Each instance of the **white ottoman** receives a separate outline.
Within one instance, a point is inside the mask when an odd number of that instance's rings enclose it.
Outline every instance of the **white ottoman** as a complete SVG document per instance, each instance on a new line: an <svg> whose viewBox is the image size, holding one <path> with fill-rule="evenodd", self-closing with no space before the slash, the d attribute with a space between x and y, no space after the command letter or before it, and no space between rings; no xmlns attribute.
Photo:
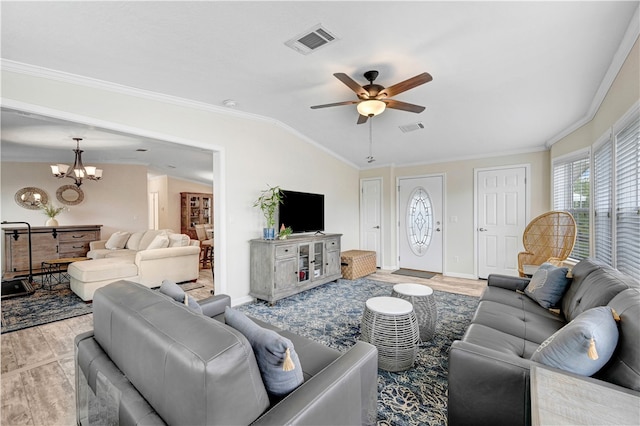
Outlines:
<svg viewBox="0 0 640 426"><path fill-rule="evenodd" d="M84 301L91 301L96 290L110 283L123 279L129 279L136 278L138 274L138 268L131 257L125 257L105 258L71 263L68 268L67 272L70 277L70 289Z"/></svg>
<svg viewBox="0 0 640 426"><path fill-rule="evenodd" d="M434 338L437 320L437 309L433 289L427 286L413 283L402 283L394 285L391 296L403 299L408 301L413 305L414 311L418 321L420 333L420 337L423 342L430 340Z"/></svg>
<svg viewBox="0 0 640 426"><path fill-rule="evenodd" d="M419 340L419 329L417 320L410 302L395 297L376 297L367 299L361 325L361 340L375 345L378 350L378 367L388 371L401 371L412 367L416 358Z"/></svg>

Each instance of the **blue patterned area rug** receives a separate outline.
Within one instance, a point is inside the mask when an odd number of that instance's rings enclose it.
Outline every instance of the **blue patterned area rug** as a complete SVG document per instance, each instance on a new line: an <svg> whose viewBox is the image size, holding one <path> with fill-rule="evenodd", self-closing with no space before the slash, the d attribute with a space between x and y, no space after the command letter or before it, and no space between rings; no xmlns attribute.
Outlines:
<svg viewBox="0 0 640 426"><path fill-rule="evenodd" d="M438 291L434 291L437 303L438 319L435 338L420 347L414 368L396 373L378 370L378 425L443 425L447 423L447 379L449 347L453 341L462 337L478 304L478 298ZM262 301L237 307L249 315L317 341L343 352L355 344L360 335L360 324L365 302L370 297L391 295L392 285L364 278L352 281L341 279L276 302L273 307Z"/></svg>
<svg viewBox="0 0 640 426"><path fill-rule="evenodd" d="M69 289L68 284L54 285L52 290L39 288L31 295L2 300L1 305L1 334L22 329L92 313L92 304L85 302Z"/></svg>
<svg viewBox="0 0 640 426"><path fill-rule="evenodd" d="M0 305L1 327L1 334L58 321L78 316L92 313L92 304L84 301L69 289L69 283L63 283L54 285L51 290L43 289L40 284L36 283L37 290L31 295L2 300ZM187 282L179 285L186 291L205 286L200 280L196 282Z"/></svg>

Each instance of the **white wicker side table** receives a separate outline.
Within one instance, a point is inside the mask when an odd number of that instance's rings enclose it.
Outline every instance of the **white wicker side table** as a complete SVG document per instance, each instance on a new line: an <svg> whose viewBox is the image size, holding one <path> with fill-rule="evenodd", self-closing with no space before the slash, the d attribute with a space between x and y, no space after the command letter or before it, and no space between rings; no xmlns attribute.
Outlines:
<svg viewBox="0 0 640 426"><path fill-rule="evenodd" d="M361 325L361 340L368 342L376 346L378 350L378 367L388 371L402 371L412 367L417 354L419 339L419 331L417 319L414 313L411 303L401 299L392 297L376 297L367 299Z"/></svg>
<svg viewBox="0 0 640 426"><path fill-rule="evenodd" d="M408 283L394 285L391 296L403 299L409 301L413 306L418 321L420 338L424 342L430 340L434 337L437 320L437 308L433 289L424 285Z"/></svg>

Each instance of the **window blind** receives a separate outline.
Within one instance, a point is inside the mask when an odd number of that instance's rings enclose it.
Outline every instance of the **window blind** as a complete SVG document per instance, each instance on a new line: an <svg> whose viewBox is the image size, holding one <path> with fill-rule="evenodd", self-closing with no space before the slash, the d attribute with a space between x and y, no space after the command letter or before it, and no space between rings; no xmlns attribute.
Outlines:
<svg viewBox="0 0 640 426"><path fill-rule="evenodd" d="M575 156L554 161L553 170L553 198L554 210L565 210L572 214L576 222L577 228L576 243L570 257L577 260L583 259L589 256L590 232L589 210L590 206L590 153L586 151Z"/></svg>
<svg viewBox="0 0 640 426"><path fill-rule="evenodd" d="M593 203L594 213L594 247L595 257L600 260L609 265L613 265L613 261L612 256L613 252L612 227L613 222L612 207L612 141L610 137L604 143L594 151Z"/></svg>
<svg viewBox="0 0 640 426"><path fill-rule="evenodd" d="M616 233L617 237L615 247L615 265L617 269L632 276L640 276L640 186L639 182L640 164L640 120L638 116L615 136L615 179Z"/></svg>

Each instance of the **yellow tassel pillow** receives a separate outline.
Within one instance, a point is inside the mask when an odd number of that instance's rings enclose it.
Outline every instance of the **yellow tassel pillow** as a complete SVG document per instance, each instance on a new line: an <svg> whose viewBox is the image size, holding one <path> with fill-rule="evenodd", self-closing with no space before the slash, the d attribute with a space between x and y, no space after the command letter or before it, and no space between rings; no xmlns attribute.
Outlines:
<svg viewBox="0 0 640 426"><path fill-rule="evenodd" d="M582 313L543 342L531 356L531 360L550 366L584 376L591 376L600 370L609 360L615 351L619 336L616 320L617 315L609 306L603 306L590 309Z"/></svg>
<svg viewBox="0 0 640 426"><path fill-rule="evenodd" d="M302 384L304 379L300 361L291 341L272 330L265 329L254 322L241 312L226 306L225 313L225 320L226 324L241 332L247 339L251 345L266 389L272 405Z"/></svg>

